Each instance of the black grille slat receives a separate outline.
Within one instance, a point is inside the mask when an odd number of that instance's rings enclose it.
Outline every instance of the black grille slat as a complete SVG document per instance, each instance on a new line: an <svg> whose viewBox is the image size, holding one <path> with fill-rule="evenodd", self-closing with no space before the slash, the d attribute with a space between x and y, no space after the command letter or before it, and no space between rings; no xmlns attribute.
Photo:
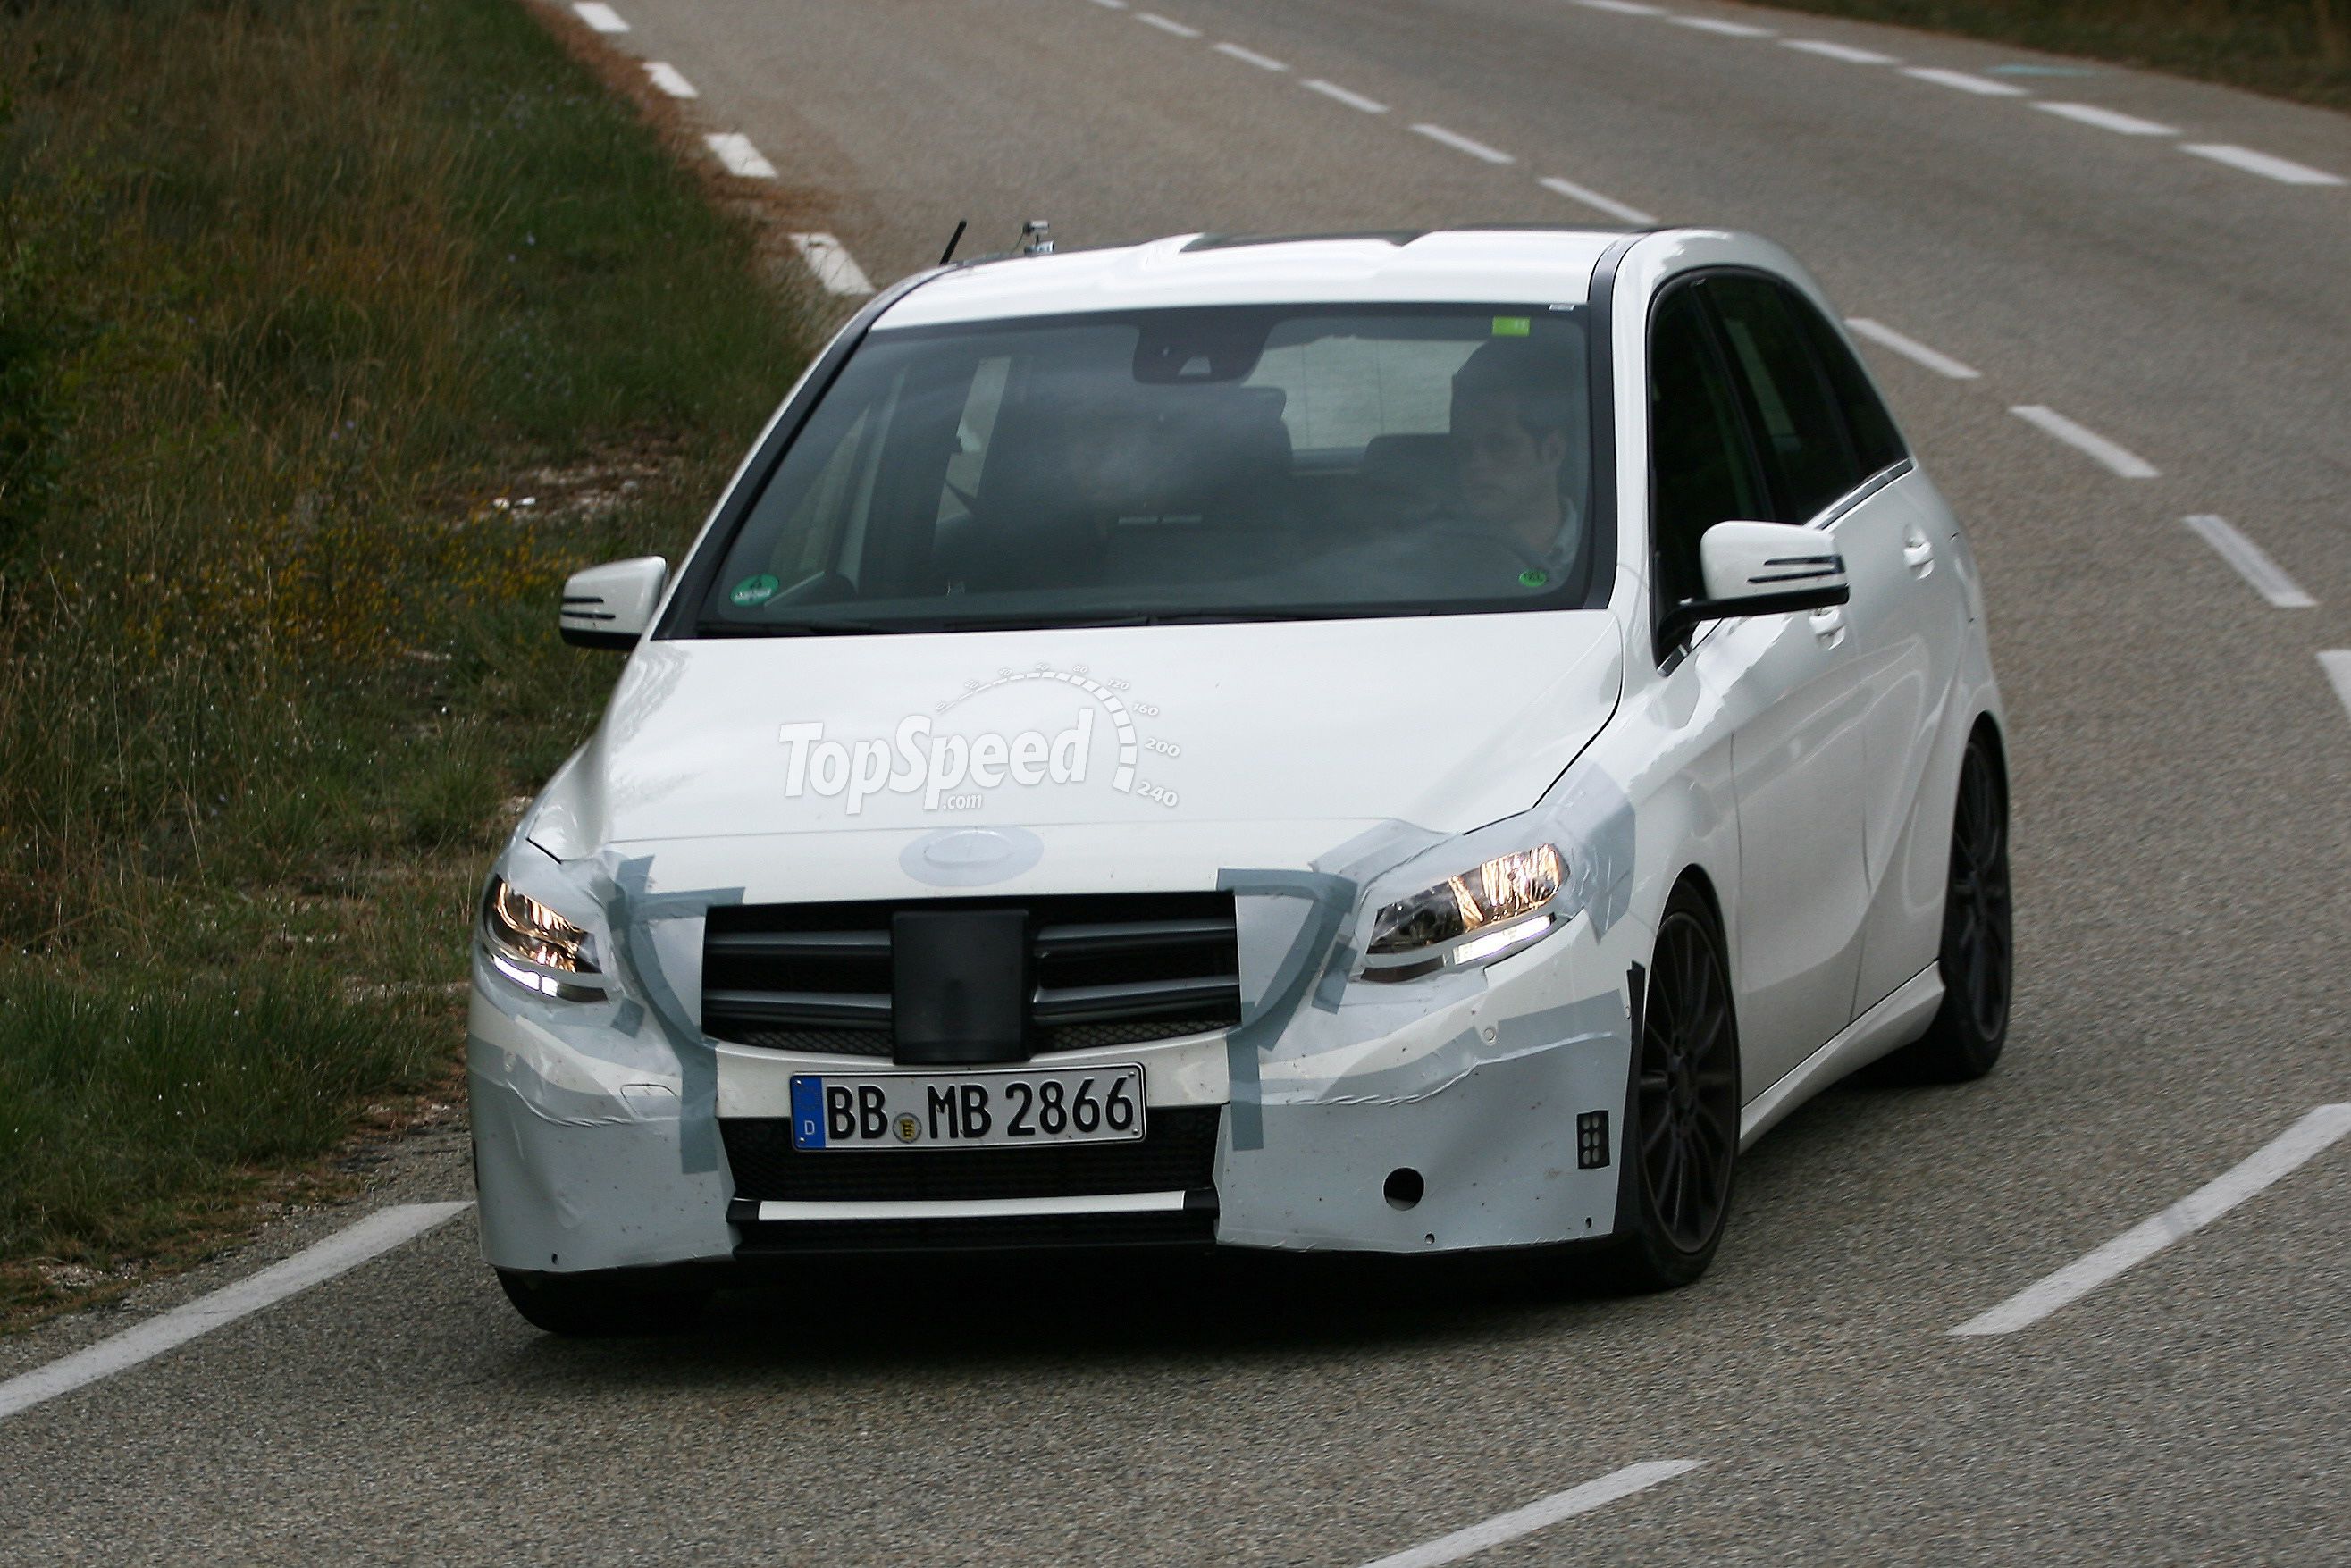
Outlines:
<svg viewBox="0 0 2351 1568"><path fill-rule="evenodd" d="M1205 1210L1164 1213L1047 1216L968 1219L754 1222L742 1224L737 1257L751 1258L831 1253L993 1251L1046 1248L1207 1247L1213 1244L1217 1212Z"/></svg>
<svg viewBox="0 0 2351 1568"><path fill-rule="evenodd" d="M722 1135L737 1197L758 1200L825 1201L929 1201L979 1198L1079 1197L1126 1193L1207 1190L1212 1188L1219 1107L1155 1108L1147 1113L1145 1138L1128 1142L962 1149L944 1148L807 1152L793 1149L788 1119L739 1119L721 1122Z"/></svg>
<svg viewBox="0 0 2351 1568"><path fill-rule="evenodd" d="M1239 987L1238 975L1217 974L1188 978L1163 979L1105 985L1036 988L1031 1003L1031 1015L1040 1025L1182 1015L1195 1009L1225 1010Z"/></svg>

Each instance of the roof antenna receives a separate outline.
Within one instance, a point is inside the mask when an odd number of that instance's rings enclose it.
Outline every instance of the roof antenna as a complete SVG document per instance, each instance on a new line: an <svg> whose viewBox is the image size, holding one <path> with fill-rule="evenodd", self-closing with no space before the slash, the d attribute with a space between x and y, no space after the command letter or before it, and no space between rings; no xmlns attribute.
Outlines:
<svg viewBox="0 0 2351 1568"><path fill-rule="evenodd" d="M967 220L959 220L944 250L938 265L944 267L951 261L957 246L967 226Z"/></svg>
<svg viewBox="0 0 2351 1568"><path fill-rule="evenodd" d="M1031 219L1024 223L1021 233L1020 253L1024 255L1047 255L1053 253L1054 246L1049 235L1049 221L1044 219Z"/></svg>

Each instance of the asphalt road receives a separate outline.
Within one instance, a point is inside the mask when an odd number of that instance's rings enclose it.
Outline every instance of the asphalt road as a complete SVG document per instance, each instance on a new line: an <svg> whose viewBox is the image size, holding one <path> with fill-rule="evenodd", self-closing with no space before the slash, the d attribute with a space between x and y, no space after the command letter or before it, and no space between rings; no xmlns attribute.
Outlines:
<svg viewBox="0 0 2351 1568"><path fill-rule="evenodd" d="M1673 11L1764 36L1556 0L619 0L615 47L683 73L705 129L746 134L877 280L931 261L957 218L989 249L1040 215L1069 244L1177 233L1599 218L1544 177L1650 214L1761 230L1803 256L1843 306L1981 372L1959 381L1870 348L1917 448L1975 533L2013 727L2020 992L2007 1061L1988 1082L1952 1091L1844 1088L1801 1113L1750 1156L1730 1238L1699 1287L1651 1300L1561 1299L1505 1268L1362 1266L860 1272L730 1301L705 1333L673 1343L563 1343L523 1326L476 1260L470 1216L139 1365L0 1419L0 1559L1368 1563L1641 1462L1685 1458L1700 1468L1480 1553L1471 1561L2344 1561L2351 1557L2351 1138L2066 1308L2012 1334L1961 1339L1948 1331L2217 1178L2322 1103L2348 1102L2351 720L2316 654L2351 647L2351 186L2288 183L2184 149L2221 144L2351 175L2351 120L2203 87L1928 37L1685 0ZM286 1227L241 1257L103 1313L0 1343L5 1381L325 1236L347 1213ZM2225 517L2316 602L2274 608L2181 521ZM449 1137L404 1155L383 1202L469 1197L460 1144ZM2009 411L2048 407L2158 470L2129 479ZM2130 135L2038 107L2079 102L2179 131ZM1494 163L1413 131L1426 123L1508 154ZM1905 69L1956 70L2022 94L1970 91ZM1790 39L1898 57L1880 64L1785 47Z"/></svg>

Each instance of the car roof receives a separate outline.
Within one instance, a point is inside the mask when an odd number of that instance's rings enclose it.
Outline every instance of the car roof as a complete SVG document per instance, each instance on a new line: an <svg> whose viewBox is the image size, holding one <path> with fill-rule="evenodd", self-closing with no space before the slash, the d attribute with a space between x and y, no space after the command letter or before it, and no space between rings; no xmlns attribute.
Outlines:
<svg viewBox="0 0 2351 1568"><path fill-rule="evenodd" d="M1128 246L1008 257L954 267L903 296L873 324L876 330L1121 309L1238 304L1478 302L1575 305L1585 303L1594 266L1608 248L1627 237L1622 230L1493 226L1425 231L1298 236L1180 235Z"/></svg>

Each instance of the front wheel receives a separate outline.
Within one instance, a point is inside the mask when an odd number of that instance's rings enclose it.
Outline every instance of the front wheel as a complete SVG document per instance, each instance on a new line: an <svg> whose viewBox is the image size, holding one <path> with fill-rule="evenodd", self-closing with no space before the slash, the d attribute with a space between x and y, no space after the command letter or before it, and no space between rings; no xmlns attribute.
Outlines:
<svg viewBox="0 0 2351 1568"><path fill-rule="evenodd" d="M1989 738L1980 731L1971 738L1962 758L1938 962L1946 992L1927 1034L1889 1059L1898 1074L1927 1082L1957 1082L1981 1078L1991 1071L2004 1049L2012 983L2011 913L2008 854L2008 799L2003 769Z"/></svg>
<svg viewBox="0 0 2351 1568"><path fill-rule="evenodd" d="M690 1327L701 1315L709 1300L708 1291L616 1281L596 1275L563 1276L498 1270L497 1278L510 1303L528 1322L546 1332L571 1337L620 1337L666 1334Z"/></svg>

